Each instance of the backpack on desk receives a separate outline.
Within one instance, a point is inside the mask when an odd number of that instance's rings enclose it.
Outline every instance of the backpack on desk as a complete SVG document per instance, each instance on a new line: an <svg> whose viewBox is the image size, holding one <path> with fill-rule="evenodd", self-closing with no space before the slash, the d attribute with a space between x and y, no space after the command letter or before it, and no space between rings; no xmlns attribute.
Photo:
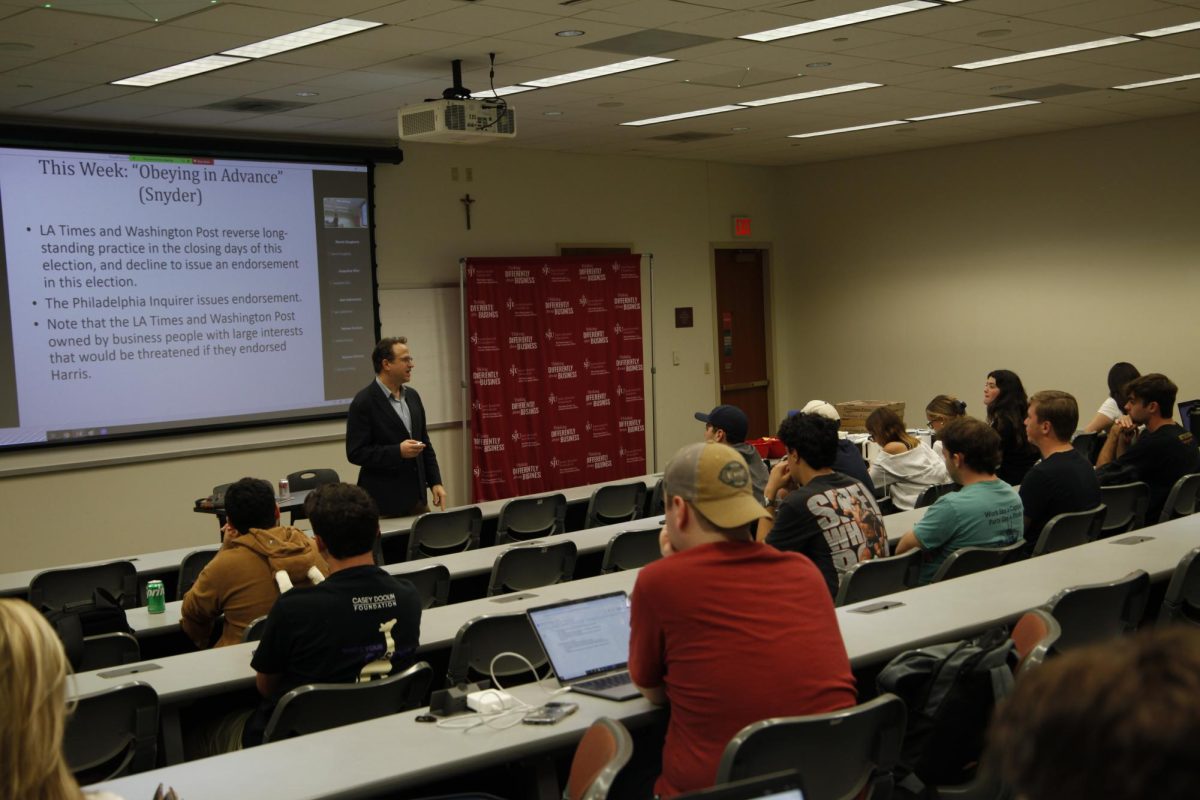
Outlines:
<svg viewBox="0 0 1200 800"><path fill-rule="evenodd" d="M932 796L926 786L962 784L970 780L983 750L984 734L995 704L1011 692L1017 653L1006 629L998 628L973 639L905 651L891 660L876 677L878 690L898 695L907 705L908 719L897 775L899 796Z"/></svg>
<svg viewBox="0 0 1200 800"><path fill-rule="evenodd" d="M90 601L71 603L59 608L42 607L41 611L62 641L69 661L73 669L79 670L84 654L84 638L109 633L134 633L128 622L125 610L122 606L120 597L115 597L106 589L96 588Z"/></svg>

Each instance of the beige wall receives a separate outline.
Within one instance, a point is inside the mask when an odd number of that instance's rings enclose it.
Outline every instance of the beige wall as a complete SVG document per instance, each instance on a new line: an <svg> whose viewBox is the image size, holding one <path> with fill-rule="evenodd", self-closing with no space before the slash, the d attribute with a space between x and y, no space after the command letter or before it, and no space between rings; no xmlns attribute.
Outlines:
<svg viewBox="0 0 1200 800"><path fill-rule="evenodd" d="M732 214L752 214L757 239L771 243L779 183L771 169L701 163L465 147L405 146L405 164L380 167L375 176L379 283L390 289L457 282L459 257L554 254L559 243L621 243L654 256L659 442L660 461L700 432L690 413L712 406L718 394L714 376L703 371L715 354L710 243L730 239ZM275 480L296 469L330 465L351 481L357 470L346 463L338 423L322 423L59 451L0 455L0 505L4 510L0 572L213 542L216 534L213 518L188 512L193 500L215 485L248 474ZM468 502L461 430L438 430L432 434L453 503ZM696 308L695 328L673 329L673 307L683 305ZM466 232L460 196L469 191L477 200L472 210L473 230ZM144 455L159 460L112 465L88 465L93 460L140 458ZM10 473L44 468L67 461L73 470L19 475ZM786 248L775 245L773 259L786 258ZM680 353L680 365L671 366L671 351ZM459 167L459 182L451 181L451 167ZM463 180L468 166L473 174L470 184ZM169 454L203 452L171 458Z"/></svg>
<svg viewBox="0 0 1200 800"><path fill-rule="evenodd" d="M909 424L924 424L923 406L938 392L954 393L967 401L969 413L982 415L982 387L988 370L1016 370L1029 391L1058 387L1078 397L1083 419L1090 419L1106 395L1106 374L1113 361L1131 361L1143 372L1160 371L1177 381L1181 399L1200 397L1200 365L1195 358L1200 300L1200 114L1052 134L793 168L786 175L793 262L776 278L778 333L794 367L779 386L791 408L815 395L827 400L882 399L906 401Z"/></svg>

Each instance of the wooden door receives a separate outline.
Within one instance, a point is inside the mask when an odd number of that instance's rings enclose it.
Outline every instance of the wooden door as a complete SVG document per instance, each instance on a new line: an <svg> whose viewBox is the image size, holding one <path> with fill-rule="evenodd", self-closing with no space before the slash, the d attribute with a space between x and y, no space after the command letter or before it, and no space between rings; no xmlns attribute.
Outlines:
<svg viewBox="0 0 1200 800"><path fill-rule="evenodd" d="M716 249L715 254L716 276L717 368L720 384L720 403L739 406L749 419L748 440L774 434L777 426L769 417L768 396L770 381L768 369L765 300L765 251L753 249Z"/></svg>

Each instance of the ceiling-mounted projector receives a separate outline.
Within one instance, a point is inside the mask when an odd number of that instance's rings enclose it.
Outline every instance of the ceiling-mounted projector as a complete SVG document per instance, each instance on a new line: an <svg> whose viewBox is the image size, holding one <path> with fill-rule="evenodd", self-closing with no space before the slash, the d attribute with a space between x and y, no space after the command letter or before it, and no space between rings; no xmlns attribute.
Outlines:
<svg viewBox="0 0 1200 800"><path fill-rule="evenodd" d="M443 91L443 98L405 107L398 111L399 139L407 141L424 141L446 143L481 143L491 139L516 137L515 110L502 98L472 98L469 90L461 85L461 59L452 63L453 86Z"/></svg>

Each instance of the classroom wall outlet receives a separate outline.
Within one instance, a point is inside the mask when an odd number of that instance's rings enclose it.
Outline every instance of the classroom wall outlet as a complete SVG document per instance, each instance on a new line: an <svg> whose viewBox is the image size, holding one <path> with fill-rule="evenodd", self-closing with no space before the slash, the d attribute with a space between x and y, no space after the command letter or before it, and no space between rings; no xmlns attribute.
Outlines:
<svg viewBox="0 0 1200 800"><path fill-rule="evenodd" d="M672 351L672 363L675 367L680 365L680 357L678 351Z"/></svg>
<svg viewBox="0 0 1200 800"><path fill-rule="evenodd" d="M473 168L467 166L464 170L465 182L473 182Z"/></svg>
<svg viewBox="0 0 1200 800"><path fill-rule="evenodd" d="M704 374L707 375L711 374L711 367L710 362L705 361L704 364Z"/></svg>
<svg viewBox="0 0 1200 800"><path fill-rule="evenodd" d="M459 167L451 167L450 170L451 180L456 183L459 179Z"/></svg>

